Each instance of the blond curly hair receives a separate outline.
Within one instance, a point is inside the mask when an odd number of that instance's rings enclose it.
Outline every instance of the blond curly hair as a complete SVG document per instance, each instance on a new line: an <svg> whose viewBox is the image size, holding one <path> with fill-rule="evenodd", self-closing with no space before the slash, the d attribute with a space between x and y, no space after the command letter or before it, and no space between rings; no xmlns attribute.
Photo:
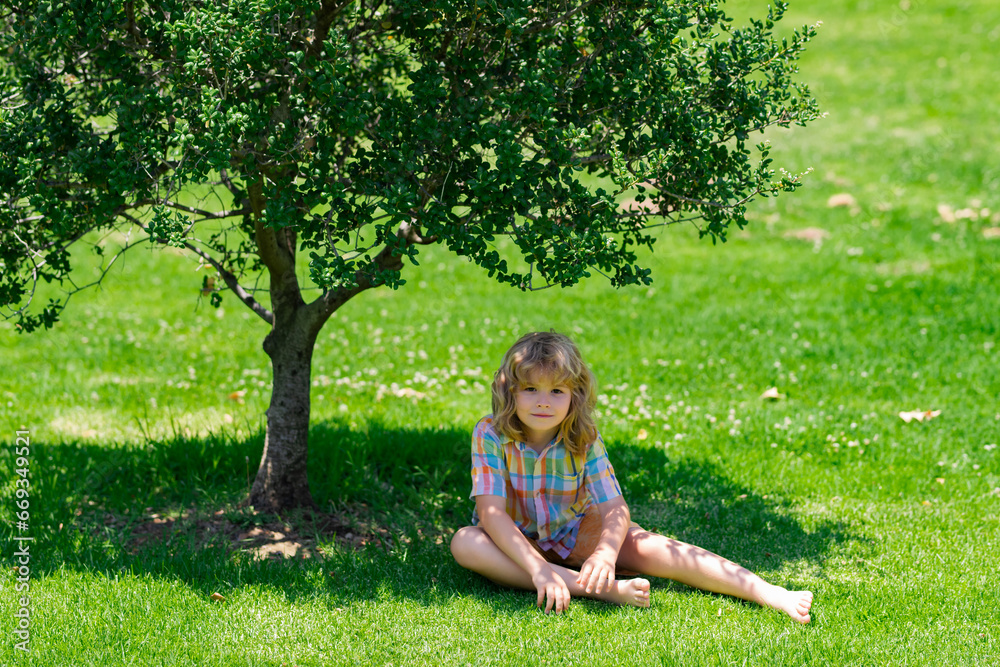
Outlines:
<svg viewBox="0 0 1000 667"><path fill-rule="evenodd" d="M500 366L494 375L492 386L493 425L498 432L506 437L520 441L526 440L522 424L516 413L515 393L528 383L536 373L541 373L556 384L564 384L571 389L571 401L568 415L560 425L559 436L568 450L576 456L582 456L596 439L598 432L592 418L592 412L596 402L596 380L576 346L567 336L551 331L529 333L523 336L505 353Z"/></svg>

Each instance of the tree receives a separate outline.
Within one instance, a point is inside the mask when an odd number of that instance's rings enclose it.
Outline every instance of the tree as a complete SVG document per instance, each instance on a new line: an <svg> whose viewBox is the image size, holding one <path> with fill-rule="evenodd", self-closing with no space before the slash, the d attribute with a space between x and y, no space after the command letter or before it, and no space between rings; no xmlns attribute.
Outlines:
<svg viewBox="0 0 1000 667"><path fill-rule="evenodd" d="M808 26L779 41L773 30L787 8L782 2L739 29L714 0L416 0L224 0L220 1L4 0L0 12L0 304L23 332L53 325L75 291L74 246L103 254L93 235L118 230L130 240L117 252L100 258L101 280L120 253L147 244L183 248L213 269L203 288L216 306L227 289L270 326L262 344L274 371L263 457L249 499L256 508L271 511L312 504L306 474L311 357L316 336L332 313L351 298L375 286L398 288L424 244L441 244L481 266L492 278L523 290L572 285L596 272L618 287L652 281L635 250L654 245L653 227L687 222L723 242L729 225L743 226L748 201L797 188L799 177L771 170L767 143L752 143L751 134L776 125L805 124L819 115L807 88L793 81L796 60L815 30ZM32 302L40 281L63 285L61 297L40 305ZM308 302L303 293L305 266L319 296ZM267 291L249 287L263 275Z"/></svg>

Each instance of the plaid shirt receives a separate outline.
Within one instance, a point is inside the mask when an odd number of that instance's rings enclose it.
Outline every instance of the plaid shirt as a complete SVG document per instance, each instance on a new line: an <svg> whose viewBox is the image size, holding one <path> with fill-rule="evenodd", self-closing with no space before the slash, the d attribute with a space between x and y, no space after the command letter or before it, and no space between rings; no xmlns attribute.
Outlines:
<svg viewBox="0 0 1000 667"><path fill-rule="evenodd" d="M588 505L607 501L622 495L602 439L599 435L587 450L585 460L574 457L561 442L552 443L539 454L523 443L508 439L494 430L491 417L484 417L476 426L472 439L472 498L481 495L500 496L506 498L506 511L520 530L528 537L535 540L542 549L553 551L563 558L569 556L576 542L580 522ZM475 526L480 521L474 510L472 521Z"/></svg>

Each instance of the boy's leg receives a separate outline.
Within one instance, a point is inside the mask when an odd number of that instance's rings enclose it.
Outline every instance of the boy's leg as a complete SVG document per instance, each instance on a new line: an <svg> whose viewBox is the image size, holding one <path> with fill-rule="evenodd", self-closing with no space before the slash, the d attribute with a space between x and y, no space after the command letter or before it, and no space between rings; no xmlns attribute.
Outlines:
<svg viewBox="0 0 1000 667"><path fill-rule="evenodd" d="M482 528L475 526L467 526L457 531L451 542L452 555L461 566L476 572L500 585L534 591L535 587L529 574L499 548ZM576 583L578 572L550 563L555 573L564 581L572 597L589 597L615 603L636 606L649 606L649 582L644 579L617 580L611 588L600 593L587 594L584 588Z"/></svg>
<svg viewBox="0 0 1000 667"><path fill-rule="evenodd" d="M631 527L619 553L618 563L622 568L637 571L647 575L672 579L696 588L741 598L783 611L795 620L807 624L810 620L809 612L812 602L812 593L807 591L791 591L769 584L744 568L707 550L653 533L637 527Z"/></svg>

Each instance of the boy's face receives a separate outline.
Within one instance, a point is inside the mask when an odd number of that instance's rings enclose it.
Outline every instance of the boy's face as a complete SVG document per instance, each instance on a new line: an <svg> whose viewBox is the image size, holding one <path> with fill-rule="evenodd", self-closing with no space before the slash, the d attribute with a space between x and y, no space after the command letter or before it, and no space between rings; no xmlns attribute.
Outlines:
<svg viewBox="0 0 1000 667"><path fill-rule="evenodd" d="M529 445L544 446L555 437L561 424L568 415L571 402L571 389L567 384L553 382L543 374L537 373L529 377L527 382L515 392L516 406L516 413L524 428L525 435Z"/></svg>

